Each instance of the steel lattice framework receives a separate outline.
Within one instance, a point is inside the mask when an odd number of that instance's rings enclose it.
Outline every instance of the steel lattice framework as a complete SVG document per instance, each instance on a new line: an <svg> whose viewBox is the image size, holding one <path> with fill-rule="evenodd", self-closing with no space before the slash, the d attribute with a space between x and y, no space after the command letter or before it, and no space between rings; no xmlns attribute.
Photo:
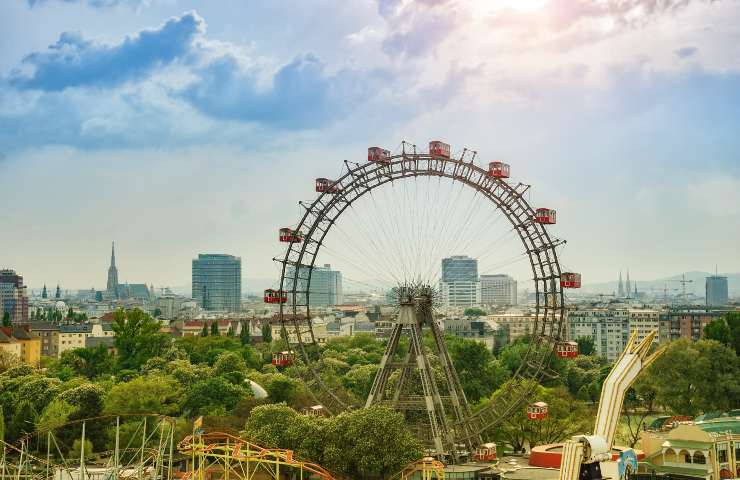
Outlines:
<svg viewBox="0 0 740 480"><path fill-rule="evenodd" d="M320 353L313 333L309 303L311 275L318 254L326 237L345 211L366 194L388 183L423 176L448 178L472 188L491 201L516 231L531 265L536 298L536 318L527 352L507 391L497 396L497 400L468 418L465 425L453 425L457 441L467 444L473 435L498 424L529 397L534 384L525 380L536 380L555 375L550 369L551 359L563 332L564 295L559 281L561 274L556 248L566 242L551 237L544 225L535 221L535 211L523 196L531 186L522 183L512 184L503 179L490 177L485 169L464 160L419 153L390 156L387 162L369 162L358 165L345 161L346 171L334 184L333 191L320 193L313 202L299 202L305 211L297 227L304 237L302 242L290 243L283 258L277 260L282 263L280 288L287 296L287 303L280 305L280 320L293 348L297 349L306 365L304 380L316 398L329 412L334 414L355 406L339 396L326 385L319 374L317 363Z"/></svg>

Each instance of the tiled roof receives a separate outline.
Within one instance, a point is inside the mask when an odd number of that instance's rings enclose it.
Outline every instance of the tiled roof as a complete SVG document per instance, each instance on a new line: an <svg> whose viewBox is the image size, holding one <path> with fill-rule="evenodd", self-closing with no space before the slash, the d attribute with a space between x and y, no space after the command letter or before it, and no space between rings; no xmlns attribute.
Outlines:
<svg viewBox="0 0 740 480"><path fill-rule="evenodd" d="M0 331L0 343L11 343L12 341L12 339L8 336L1 330Z"/></svg>
<svg viewBox="0 0 740 480"><path fill-rule="evenodd" d="M109 347L114 346L115 342L115 337L89 337L89 336L85 338L85 347L96 347L101 344L103 344Z"/></svg>
<svg viewBox="0 0 740 480"><path fill-rule="evenodd" d="M92 326L88 324L74 324L70 325L60 325L60 333L91 333L92 329Z"/></svg>
<svg viewBox="0 0 740 480"><path fill-rule="evenodd" d="M42 322L33 322L29 323L31 331L59 331L59 326L50 322L40 321Z"/></svg>
<svg viewBox="0 0 740 480"><path fill-rule="evenodd" d="M12 333L13 337L20 340L30 340L40 338L34 334L29 332L22 328L14 327Z"/></svg>

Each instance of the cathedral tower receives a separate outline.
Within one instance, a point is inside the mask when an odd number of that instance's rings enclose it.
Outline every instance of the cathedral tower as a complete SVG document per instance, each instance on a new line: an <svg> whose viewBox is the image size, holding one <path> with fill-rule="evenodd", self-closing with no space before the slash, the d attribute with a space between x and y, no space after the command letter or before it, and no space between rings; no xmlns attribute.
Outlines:
<svg viewBox="0 0 740 480"><path fill-rule="evenodd" d="M111 261L110 266L108 270L107 289L107 295L111 298L117 298L118 288L118 273L117 268L115 264L115 246L113 241L111 255Z"/></svg>

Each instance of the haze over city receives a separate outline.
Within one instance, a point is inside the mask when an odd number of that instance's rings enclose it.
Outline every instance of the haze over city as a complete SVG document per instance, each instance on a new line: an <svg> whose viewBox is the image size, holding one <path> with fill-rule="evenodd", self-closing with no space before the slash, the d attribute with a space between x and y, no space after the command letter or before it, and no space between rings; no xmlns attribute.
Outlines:
<svg viewBox="0 0 740 480"><path fill-rule="evenodd" d="M11 0L0 6L0 190L9 202L3 212L0 263L21 270L32 289L58 281L68 288L104 287L110 241L116 241L125 266L122 279L171 286L189 284L191 259L199 252L225 252L242 257L244 277L273 278L279 275L271 259L280 251L274 240L277 228L299 221L298 200L312 198L314 177L340 175L344 159L362 163L368 145L381 145L396 151L402 139L423 146L432 137L449 141L457 153L465 147L478 151L477 162L501 159L513 165L512 179L532 184L531 202L559 210L555 233L568 241L563 261L579 269L588 282L610 281L628 267L636 279L654 279L687 271L740 272L740 256L735 242L740 229L740 75L739 3L731 1L670 1L664 2L466 1L248 2Z"/></svg>

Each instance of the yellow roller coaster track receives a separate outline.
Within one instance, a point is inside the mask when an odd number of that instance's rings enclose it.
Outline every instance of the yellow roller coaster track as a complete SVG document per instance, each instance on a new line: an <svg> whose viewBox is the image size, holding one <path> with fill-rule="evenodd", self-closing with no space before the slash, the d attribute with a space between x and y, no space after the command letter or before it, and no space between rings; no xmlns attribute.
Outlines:
<svg viewBox="0 0 740 480"><path fill-rule="evenodd" d="M208 480L213 477L225 480L246 480L281 479L281 473L292 473L295 479L308 479L339 480L334 475L319 465L301 460L295 457L292 450L265 448L233 435L221 432L212 432L199 435L188 435L177 445L180 453L191 457L189 469L180 479L185 480Z"/></svg>

